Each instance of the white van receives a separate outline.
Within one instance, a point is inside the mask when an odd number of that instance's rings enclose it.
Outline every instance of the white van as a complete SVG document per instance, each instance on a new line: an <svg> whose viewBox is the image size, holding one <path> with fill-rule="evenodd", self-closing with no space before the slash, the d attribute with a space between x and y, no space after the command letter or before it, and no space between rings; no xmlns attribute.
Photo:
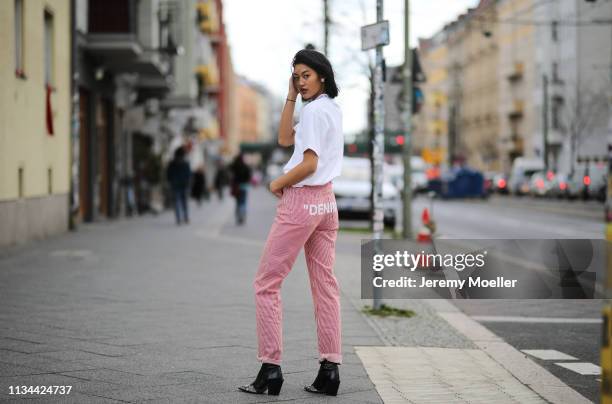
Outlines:
<svg viewBox="0 0 612 404"><path fill-rule="evenodd" d="M412 192L415 193L426 191L428 186L428 179L426 173L428 166L424 159L419 156L411 156L411 174ZM404 170L403 163L396 163L385 166L385 175L396 187L401 192L403 189L404 184L403 179Z"/></svg>
<svg viewBox="0 0 612 404"><path fill-rule="evenodd" d="M514 160L508 183L508 189L511 194L518 195L524 195L529 193L529 181L531 176L538 171L542 171L545 169L543 161L537 158L536 159L530 158L519 157Z"/></svg>

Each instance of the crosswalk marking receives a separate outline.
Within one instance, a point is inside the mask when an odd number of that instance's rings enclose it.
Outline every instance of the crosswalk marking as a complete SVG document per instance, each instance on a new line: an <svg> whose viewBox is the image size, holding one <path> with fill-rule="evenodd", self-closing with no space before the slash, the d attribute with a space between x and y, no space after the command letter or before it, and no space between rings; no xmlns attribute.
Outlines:
<svg viewBox="0 0 612 404"><path fill-rule="evenodd" d="M598 366L591 363L583 362L568 362L566 363L556 363L554 364L573 371L582 375L601 375L601 368Z"/></svg>
<svg viewBox="0 0 612 404"><path fill-rule="evenodd" d="M520 350L527 354L543 360L577 360L577 358L556 350L550 349L546 349L542 350Z"/></svg>

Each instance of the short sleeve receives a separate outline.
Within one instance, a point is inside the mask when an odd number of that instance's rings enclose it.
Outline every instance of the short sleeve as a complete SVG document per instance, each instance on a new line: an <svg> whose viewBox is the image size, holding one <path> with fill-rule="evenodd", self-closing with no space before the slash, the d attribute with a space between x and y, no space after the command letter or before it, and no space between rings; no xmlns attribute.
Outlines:
<svg viewBox="0 0 612 404"><path fill-rule="evenodd" d="M328 124L322 112L314 108L306 108L303 112L299 124L299 132L302 142L302 152L303 152L311 148L319 157L321 154L322 139L328 129Z"/></svg>

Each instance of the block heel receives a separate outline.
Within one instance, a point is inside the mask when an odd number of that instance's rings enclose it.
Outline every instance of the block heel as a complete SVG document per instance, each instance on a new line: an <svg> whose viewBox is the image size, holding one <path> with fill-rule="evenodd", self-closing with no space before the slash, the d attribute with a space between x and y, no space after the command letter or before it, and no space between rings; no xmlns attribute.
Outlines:
<svg viewBox="0 0 612 404"><path fill-rule="evenodd" d="M319 394L324 394L330 396L336 396L339 388L340 382L338 364L325 360L321 363L319 371L315 380L310 386L305 386L304 389L309 392Z"/></svg>
<svg viewBox="0 0 612 404"><path fill-rule="evenodd" d="M263 363L261 368L255 380L251 384L238 387L239 390L247 393L256 394L263 394L267 391L268 395L279 395L284 380L283 378L281 369L278 365Z"/></svg>
<svg viewBox="0 0 612 404"><path fill-rule="evenodd" d="M274 379L272 380L268 380L268 385L267 387L268 395L272 395L277 396L280 394L281 388L284 380L282 379Z"/></svg>
<svg viewBox="0 0 612 404"><path fill-rule="evenodd" d="M330 396L336 396L339 388L340 382L339 380L332 380L334 381L329 381L324 390L324 394Z"/></svg>

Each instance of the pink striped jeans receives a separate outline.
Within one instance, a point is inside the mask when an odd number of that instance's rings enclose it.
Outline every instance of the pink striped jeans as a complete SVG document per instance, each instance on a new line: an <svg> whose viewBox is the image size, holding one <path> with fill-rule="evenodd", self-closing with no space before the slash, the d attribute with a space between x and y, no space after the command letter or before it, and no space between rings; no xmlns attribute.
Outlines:
<svg viewBox="0 0 612 404"><path fill-rule="evenodd" d="M283 281L290 271L302 246L304 248L314 306L320 360L326 359L332 362L341 363L341 327L339 287L333 270L335 258L335 245L338 228L338 216L331 182L321 186L290 187L285 189L277 207L276 215L266 242L254 283L256 307L256 317L258 341L258 360L267 363L280 364L282 352L282 310L280 289Z"/></svg>

